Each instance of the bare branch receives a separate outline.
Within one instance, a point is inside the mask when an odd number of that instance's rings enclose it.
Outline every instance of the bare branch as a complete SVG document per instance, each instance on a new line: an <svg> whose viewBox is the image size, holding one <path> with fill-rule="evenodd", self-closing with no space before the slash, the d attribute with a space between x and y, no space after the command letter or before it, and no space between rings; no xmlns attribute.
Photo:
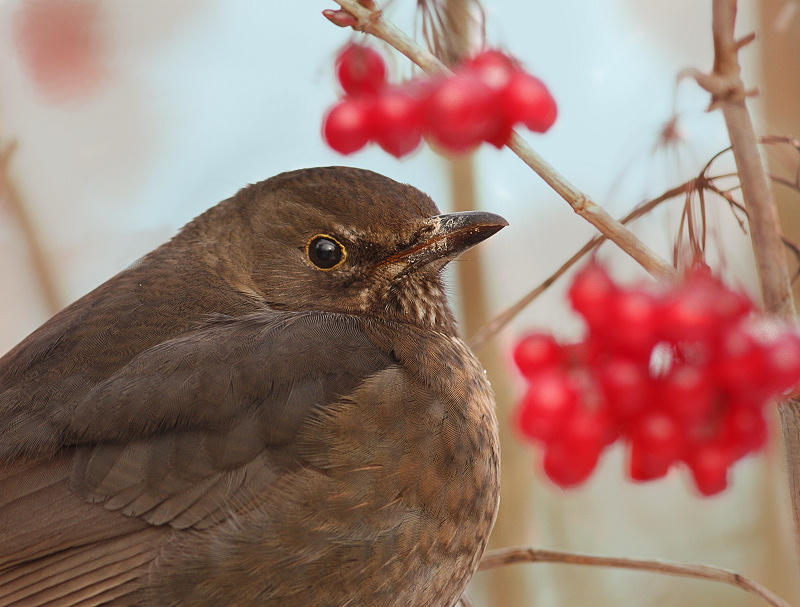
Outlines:
<svg viewBox="0 0 800 607"><path fill-rule="evenodd" d="M733 177L738 177L738 173L725 173L711 176L708 174L714 161L732 148L728 147L715 154L702 169L698 177L665 192L658 197L639 205L630 213L621 219L621 223L626 224L640 217L662 203L680 195L687 196L678 229L679 241L687 219L687 207L690 203L690 195L696 191L700 199L700 213L701 229L699 252L704 251L707 237L707 225L705 192L709 191L721 197L727 202L736 221L743 232L747 233L746 217L747 213L745 206L730 194L741 187L740 183L724 190L715 184L716 180ZM474 351L478 351L521 312L526 307L537 298L570 268L592 250L607 239L599 235L588 241L585 245L544 281L511 306L494 317L474 335L470 342L471 347ZM762 138L761 143L765 144L786 143L797 146L800 152L800 141L785 136L770 136ZM782 243L790 252L800 265L800 246L782 236ZM800 192L800 184L779 176L770 175L771 179L784 184ZM676 264L680 243L678 242L673 250L674 260ZM791 279L800 278L800 266Z"/></svg>
<svg viewBox="0 0 800 607"><path fill-rule="evenodd" d="M577 252L543 282L518 301L492 319L474 335L470 341L470 347L476 352L483 348L501 330L526 307L538 297L570 268L587 254L606 240L605 236L597 235L590 240ZM693 179L664 193L660 196L637 206L634 210L621 219L620 223L625 224L638 218L649 212L661 203L699 187L698 180Z"/></svg>
<svg viewBox="0 0 800 607"><path fill-rule="evenodd" d="M504 565L519 563L559 563L577 565L608 567L650 572L659 574L721 582L728 584L755 595L774 607L791 607L787 602L762 585L742 575L724 569L701 565L692 565L669 563L660 561L610 557L604 557L530 548L511 548L491 551L486 553L480 563L479 570L485 570Z"/></svg>
<svg viewBox="0 0 800 607"><path fill-rule="evenodd" d="M712 94L711 107L720 108L725 118L742 186L742 191L749 218L750 230L762 294L766 310L792 320L795 314L784 247L781 242L781 233L777 211L758 149L758 141L745 102L748 95L741 79L737 53L753 36L748 36L740 40L734 38L734 28L736 13L736 0L714 0L712 29L714 38L715 58L712 74L704 74L696 70L690 72L700 85Z"/></svg>

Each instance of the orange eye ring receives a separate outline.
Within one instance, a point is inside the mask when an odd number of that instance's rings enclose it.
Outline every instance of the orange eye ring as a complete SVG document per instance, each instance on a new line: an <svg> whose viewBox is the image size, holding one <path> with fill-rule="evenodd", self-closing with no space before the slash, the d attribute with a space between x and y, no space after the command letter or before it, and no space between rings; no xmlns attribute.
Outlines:
<svg viewBox="0 0 800 607"><path fill-rule="evenodd" d="M317 234L310 239L306 246L306 255L310 262L318 269L325 271L333 270L343 264L347 256L345 247L333 236L326 234Z"/></svg>

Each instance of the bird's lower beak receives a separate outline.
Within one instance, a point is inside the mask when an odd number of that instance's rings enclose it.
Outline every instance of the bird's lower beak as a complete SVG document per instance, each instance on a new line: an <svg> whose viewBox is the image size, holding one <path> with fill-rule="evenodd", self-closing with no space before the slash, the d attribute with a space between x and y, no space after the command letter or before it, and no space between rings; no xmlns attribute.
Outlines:
<svg viewBox="0 0 800 607"><path fill-rule="evenodd" d="M401 261L410 266L424 265L435 260L448 260L455 257L493 235L509 223L500 216L492 213L480 211L468 211L441 215L429 218L418 232L418 241L408 248L395 254L389 261Z"/></svg>

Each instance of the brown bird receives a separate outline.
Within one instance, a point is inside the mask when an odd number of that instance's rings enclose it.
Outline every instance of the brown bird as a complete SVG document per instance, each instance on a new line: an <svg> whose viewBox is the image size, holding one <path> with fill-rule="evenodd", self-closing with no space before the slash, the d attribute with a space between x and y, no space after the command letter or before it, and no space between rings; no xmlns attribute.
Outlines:
<svg viewBox="0 0 800 607"><path fill-rule="evenodd" d="M333 167L292 171L248 187L190 222L176 237L62 311L0 359L0 605L121 606L446 607L455 604L479 562L497 511L499 452L493 398L481 366L460 337L439 275L449 260L508 225L500 216L481 212L440 214L433 201L416 189L362 169Z"/></svg>

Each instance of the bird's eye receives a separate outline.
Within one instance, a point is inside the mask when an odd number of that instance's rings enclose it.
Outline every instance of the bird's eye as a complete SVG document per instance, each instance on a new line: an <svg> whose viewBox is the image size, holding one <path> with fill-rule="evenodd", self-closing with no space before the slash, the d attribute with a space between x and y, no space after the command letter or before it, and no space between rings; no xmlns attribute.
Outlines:
<svg viewBox="0 0 800 607"><path fill-rule="evenodd" d="M315 235L308 243L307 248L307 256L312 263L319 268L325 270L333 269L343 263L346 257L346 252L344 246L331 236L323 234Z"/></svg>

